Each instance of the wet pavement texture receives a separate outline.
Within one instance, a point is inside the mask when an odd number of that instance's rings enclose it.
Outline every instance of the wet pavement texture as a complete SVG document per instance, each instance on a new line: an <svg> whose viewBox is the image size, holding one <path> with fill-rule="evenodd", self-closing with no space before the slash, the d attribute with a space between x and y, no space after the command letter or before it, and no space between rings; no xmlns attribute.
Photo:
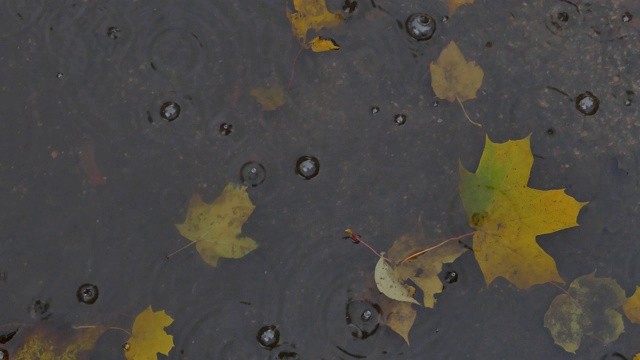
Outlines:
<svg viewBox="0 0 640 360"><path fill-rule="evenodd" d="M576 358L555 344L543 322L544 313L559 291L551 286L537 286L522 292L501 278L487 287L472 253L464 254L442 272L455 272L457 281L447 284L434 309L420 309L410 335L411 345L378 322L377 305L369 301L376 288L371 276L377 259L363 247L341 239L345 228L353 228L378 250L388 249L396 238L413 228L420 214L428 237L448 238L470 231L458 194L458 162L473 171L482 153L486 134L497 143L530 135L535 160L529 186L538 189L564 188L579 201L589 201L578 219L581 226L537 238L540 246L554 258L565 281L596 271L598 276L615 278L630 296L640 282L639 210L640 198L640 113L636 94L640 91L640 4L636 1L476 1L450 14L446 1L326 1L329 9L346 17L339 27L319 32L340 44L341 50L322 53L302 52L287 17L285 1L224 2L220 1L29 1L0 1L0 90L3 111L0 126L0 224L0 323L110 324L129 329L136 315L149 306L164 310L176 320L166 331L175 336L171 359L415 359ZM242 231L259 243L259 249L238 260L223 259L217 268L209 267L192 247L165 261L166 255L188 243L173 226L183 221L189 199L194 192L211 202L228 183L245 181L256 209ZM468 123L459 105L435 97L428 66L452 40L485 71L478 98L464 102L467 114L483 128ZM630 359L639 352L640 326L626 323L625 333L607 347L587 336L576 354L583 359ZM127 335L109 330L98 342L92 359L119 358ZM274 111L263 111L250 89L275 85L285 88L285 104ZM406 20L417 12L429 14L436 27L431 39L418 42L407 33Z"/></svg>

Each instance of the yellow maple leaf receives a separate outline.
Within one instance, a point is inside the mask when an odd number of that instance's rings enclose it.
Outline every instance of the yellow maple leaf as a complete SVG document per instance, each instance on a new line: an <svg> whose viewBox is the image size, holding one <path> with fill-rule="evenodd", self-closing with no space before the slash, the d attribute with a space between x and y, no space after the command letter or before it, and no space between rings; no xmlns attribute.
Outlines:
<svg viewBox="0 0 640 360"><path fill-rule="evenodd" d="M172 323L173 319L163 311L153 312L151 305L137 316L134 322L132 330L132 335L125 345L125 357L129 360L157 360L157 353L168 355L174 345L173 340L173 336L167 334L163 329Z"/></svg>
<svg viewBox="0 0 640 360"><path fill-rule="evenodd" d="M458 243L447 243L426 253L415 259L406 262L396 267L395 271L402 280L411 279L423 292L423 305L429 308L433 308L436 302L435 295L443 291L443 286L438 276L442 269L443 263L450 263L467 250ZM392 246L389 250L389 258L394 262L398 262L414 252L418 249L432 246L437 244L437 241L426 239L421 219L419 218L414 232L402 235Z"/></svg>
<svg viewBox="0 0 640 360"><path fill-rule="evenodd" d="M292 26L293 33L298 39L300 43L303 47L308 48L309 46L306 41L306 33L311 29L318 31L323 28L333 28L339 25L343 18L341 14L329 12L326 6L325 0L294 0L293 3L297 12L293 13L287 5L287 16Z"/></svg>
<svg viewBox="0 0 640 360"><path fill-rule="evenodd" d="M562 229L578 226L576 219L579 211L587 202L579 202L565 193L563 189L543 191L527 187L533 158L530 148L530 137L500 144L494 143L486 136L486 144L477 171L472 173L460 166L461 179L460 194L470 225L477 230L473 238L473 249L488 286L497 276L502 276L520 288L524 289L534 285L552 281L563 282L557 270L555 262L536 242L536 235L552 233Z"/></svg>
<svg viewBox="0 0 640 360"><path fill-rule="evenodd" d="M378 303L382 310L384 325L388 327L402 337L409 346L410 344L409 337L409 333L414 323L417 316L417 311L413 309L411 303L407 302L395 301L387 297L382 296L379 300Z"/></svg>
<svg viewBox="0 0 640 360"><path fill-rule="evenodd" d="M475 0L448 0L449 8L450 15L454 15L453 14L459 6L466 4L473 4Z"/></svg>
<svg viewBox="0 0 640 360"><path fill-rule="evenodd" d="M587 335L601 341L605 345L615 341L624 330L624 323L621 314L613 309L620 306L626 300L624 291L613 278L595 278L594 273L577 278L572 282L568 290L568 294L560 294L553 300L544 316L544 326L548 328L555 342L569 352L574 353L579 347L583 336Z"/></svg>
<svg viewBox="0 0 640 360"><path fill-rule="evenodd" d="M250 238L241 236L241 228L255 208L246 191L247 187L229 182L225 187L221 195L211 204L204 203L198 194L193 195L189 204L186 218L184 223L175 225L181 235L194 242L203 260L213 266L217 266L219 258L240 258L257 248L257 243Z"/></svg>
<svg viewBox="0 0 640 360"><path fill-rule="evenodd" d="M640 322L640 286L637 286L635 293L624 302L623 307L624 312L627 317L632 323L639 324Z"/></svg>
<svg viewBox="0 0 640 360"><path fill-rule="evenodd" d="M332 39L326 39L318 36L309 42L310 47L313 52L323 52L335 50L339 50L340 46Z"/></svg>
<svg viewBox="0 0 640 360"><path fill-rule="evenodd" d="M43 324L38 324L26 335L23 347L11 358L18 360L31 360L35 359L46 360L76 360L88 358L98 339L106 330L106 326L99 326L77 329L66 326L55 328L51 326Z"/></svg>
<svg viewBox="0 0 640 360"><path fill-rule="evenodd" d="M461 102L467 100L476 98L477 89L481 86L484 74L483 71L474 61L468 62L455 42L451 41L447 47L443 49L436 63L430 62L430 69L432 80L432 87L437 97L453 102L457 100Z"/></svg>
<svg viewBox="0 0 640 360"><path fill-rule="evenodd" d="M262 109L265 111L272 111L283 105L285 102L284 92L283 87L277 84L269 87L262 87L254 88L250 91L250 95L254 96L258 102L262 105Z"/></svg>

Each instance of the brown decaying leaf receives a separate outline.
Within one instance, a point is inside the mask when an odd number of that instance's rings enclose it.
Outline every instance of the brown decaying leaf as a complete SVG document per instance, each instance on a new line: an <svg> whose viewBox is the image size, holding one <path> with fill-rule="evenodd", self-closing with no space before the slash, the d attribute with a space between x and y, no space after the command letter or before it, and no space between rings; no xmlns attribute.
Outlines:
<svg viewBox="0 0 640 360"><path fill-rule="evenodd" d="M260 103L264 111L271 111L275 110L285 103L284 89L279 85L277 84L272 86L266 87L260 87L254 88L250 90L250 94Z"/></svg>
<svg viewBox="0 0 640 360"><path fill-rule="evenodd" d="M437 97L453 102L457 100L463 102L467 100L476 98L477 89L481 86L484 74L482 69L473 61L467 62L458 46L452 40L449 45L442 51L437 61L430 63L430 69L432 80L432 87Z"/></svg>
<svg viewBox="0 0 640 360"><path fill-rule="evenodd" d="M88 359L99 337L107 330L107 326L95 326L77 329L68 326L60 327L54 327L46 323L42 323L37 325L29 331L25 337L23 347L16 352L11 358L15 360L30 360L39 359L62 360L75 360Z"/></svg>

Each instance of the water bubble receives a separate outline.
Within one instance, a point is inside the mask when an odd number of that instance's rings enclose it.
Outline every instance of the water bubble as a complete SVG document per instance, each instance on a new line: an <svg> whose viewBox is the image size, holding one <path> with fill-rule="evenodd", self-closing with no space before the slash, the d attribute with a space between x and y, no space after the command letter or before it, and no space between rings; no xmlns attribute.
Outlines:
<svg viewBox="0 0 640 360"><path fill-rule="evenodd" d="M86 304L92 304L96 302L98 298L99 291L96 285L90 284L84 284L79 287L76 294L79 301Z"/></svg>
<svg viewBox="0 0 640 360"><path fill-rule="evenodd" d="M407 116L404 114L396 114L393 119L396 124L396 125L400 126L405 124L407 119Z"/></svg>
<svg viewBox="0 0 640 360"><path fill-rule="evenodd" d="M233 130L233 125L228 123L221 123L219 127L219 132L220 134L225 136L230 135Z"/></svg>
<svg viewBox="0 0 640 360"><path fill-rule="evenodd" d="M160 114L162 118L168 121L172 121L178 118L181 109L179 104L175 102L171 101L170 101L163 103L160 110Z"/></svg>
<svg viewBox="0 0 640 360"><path fill-rule="evenodd" d="M447 23L449 20L449 16L446 16L446 15L442 17L441 22L443 23Z"/></svg>
<svg viewBox="0 0 640 360"><path fill-rule="evenodd" d="M240 172L240 176L241 180L244 184L248 186L255 187L263 183L266 178L266 170L263 165L257 162L253 161L249 161L242 166Z"/></svg>
<svg viewBox="0 0 640 360"><path fill-rule="evenodd" d="M378 106L372 106L370 110L372 115L375 115L379 113L380 109Z"/></svg>
<svg viewBox="0 0 640 360"><path fill-rule="evenodd" d="M295 170L296 174L297 174L306 180L309 180L313 178L318 175L320 166L319 160L315 157L311 156L302 156L297 160Z"/></svg>
<svg viewBox="0 0 640 360"><path fill-rule="evenodd" d="M434 107L438 107L439 105L439 101L435 100L432 102L432 106Z"/></svg>
<svg viewBox="0 0 640 360"><path fill-rule="evenodd" d="M110 39L114 40L118 38L119 34L122 31L117 27L112 26L107 29L107 35Z"/></svg>
<svg viewBox="0 0 640 360"><path fill-rule="evenodd" d="M5 349L0 349L0 360L9 360L9 354L7 350Z"/></svg>
<svg viewBox="0 0 640 360"><path fill-rule="evenodd" d="M267 325L269 326L264 326L260 328L257 334L257 339L260 345L269 350L275 348L278 344L280 337L280 333L275 325Z"/></svg>
<svg viewBox="0 0 640 360"><path fill-rule="evenodd" d="M347 303L346 312L347 325L350 327L352 335L356 338L364 339L374 334L380 326L381 318L381 309L379 306L368 301L358 300L352 300Z"/></svg>
<svg viewBox="0 0 640 360"><path fill-rule="evenodd" d="M130 343L126 342L125 342L122 347L124 351L128 351L132 348L131 347Z"/></svg>
<svg viewBox="0 0 640 360"><path fill-rule="evenodd" d="M490 48L494 45L493 44L491 41L487 41L485 45L485 47Z"/></svg>
<svg viewBox="0 0 640 360"><path fill-rule="evenodd" d="M626 106L631 106L632 102L633 104L633 99L635 95L635 92L631 90L626 90L626 98L624 104Z"/></svg>
<svg viewBox="0 0 640 360"><path fill-rule="evenodd" d="M596 113L599 107L600 103L598 98L591 92L588 91L579 95L578 95L575 101L576 107L583 115L592 115Z"/></svg>
<svg viewBox="0 0 640 360"><path fill-rule="evenodd" d="M434 19L427 14L422 13L418 13L410 16L406 21L406 27L407 31L411 37L419 41L429 40L433 35L436 29L436 23Z"/></svg>
<svg viewBox="0 0 640 360"><path fill-rule="evenodd" d="M61 79L64 75L62 72L58 72L56 75L56 77L57 79Z"/></svg>
<svg viewBox="0 0 640 360"><path fill-rule="evenodd" d="M49 311L50 307L50 302L46 300L40 299L35 299L28 309L30 314L33 319L40 320L48 318L50 315Z"/></svg>
<svg viewBox="0 0 640 360"><path fill-rule="evenodd" d="M299 355L295 352L293 351L280 351L275 359L282 360L296 360L300 359Z"/></svg>
<svg viewBox="0 0 640 360"><path fill-rule="evenodd" d="M555 129L553 128L548 128L546 132L547 135L551 136L555 134Z"/></svg>
<svg viewBox="0 0 640 360"><path fill-rule="evenodd" d="M626 23L631 21L633 17L631 13L627 12L625 12L622 16L622 21Z"/></svg>
<svg viewBox="0 0 640 360"><path fill-rule="evenodd" d="M345 0L345 2L342 8L345 13L349 13L349 14L353 13L356 9L358 2L353 0Z"/></svg>
<svg viewBox="0 0 640 360"><path fill-rule="evenodd" d="M559 21L566 22L569 20L569 14L566 12L560 12L557 14L557 18Z"/></svg>
<svg viewBox="0 0 640 360"><path fill-rule="evenodd" d="M458 273L455 271L447 271L445 274L444 278L446 282L447 282L450 284L454 283L458 281Z"/></svg>

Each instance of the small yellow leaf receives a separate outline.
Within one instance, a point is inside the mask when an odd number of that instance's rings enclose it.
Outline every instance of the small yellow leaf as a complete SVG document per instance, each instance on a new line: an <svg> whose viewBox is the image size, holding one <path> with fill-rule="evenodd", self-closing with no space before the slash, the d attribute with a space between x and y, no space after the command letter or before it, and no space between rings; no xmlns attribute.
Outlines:
<svg viewBox="0 0 640 360"><path fill-rule="evenodd" d="M44 324L38 324L26 335L23 347L11 358L18 360L32 360L36 359L47 360L72 360L87 359L91 353L97 340L107 330L106 326L98 326L79 329L73 329L67 326L57 328Z"/></svg>
<svg viewBox="0 0 640 360"><path fill-rule="evenodd" d="M459 6L466 4L473 4L475 0L448 0L449 8L450 15L454 15L453 14Z"/></svg>
<svg viewBox="0 0 640 360"><path fill-rule="evenodd" d="M374 276L376 284L380 292L392 299L399 301L414 303L419 305L419 302L412 297L413 294L410 287L406 285L399 279L398 275L392 267L387 262L383 256L381 256L375 268Z"/></svg>
<svg viewBox="0 0 640 360"><path fill-rule="evenodd" d="M548 328L556 344L561 346L568 352L574 353L579 347L583 336L587 335L600 341L605 345L615 341L624 330L624 323L621 314L614 310L624 302L625 298L624 290L620 287L614 279L606 278L595 278L594 273L577 278L571 284L568 291L570 295L564 294L558 295L552 302L544 317L544 326Z"/></svg>
<svg viewBox="0 0 640 360"><path fill-rule="evenodd" d="M171 324L174 320L162 310L155 313L150 306L139 314L136 318L133 325L131 338L127 342L127 346L125 349L125 357L129 360L157 360L157 352L167 356L174 345L173 340L173 336L167 334L163 329Z"/></svg>
<svg viewBox="0 0 640 360"><path fill-rule="evenodd" d="M476 98L476 93L482 83L484 74L482 69L473 61L467 62L455 42L451 41L449 45L442 51L436 63L431 62L430 67L432 82L432 87L437 97L453 102L457 99L461 102L467 100Z"/></svg>
<svg viewBox="0 0 640 360"><path fill-rule="evenodd" d="M261 105L264 111L272 111L283 105L285 102L284 92L282 87L279 85L275 85L268 87L264 87L254 88L250 91L250 95L254 96Z"/></svg>
<svg viewBox="0 0 640 360"><path fill-rule="evenodd" d="M344 17L341 14L329 12L326 6L325 0L293 0L294 8L299 12L293 13L287 6L287 16L291 23L293 32L303 47L307 47L306 35L309 28L317 31L323 28L330 28L337 27Z"/></svg>
<svg viewBox="0 0 640 360"><path fill-rule="evenodd" d="M383 324L398 334L405 340L408 345L410 345L409 338L409 333L414 323L417 316L417 311L413 309L411 303L408 302L396 301L383 296L379 302L379 306L381 307L383 315Z"/></svg>
<svg viewBox="0 0 640 360"><path fill-rule="evenodd" d="M204 261L213 266L217 266L219 258L240 258L257 248L257 243L250 238L241 236L241 227L247 220L255 208L246 191L247 187L232 183L228 183L219 197L212 204L206 204L197 193L191 199L184 224L175 224L181 235L196 243L197 249Z"/></svg>
<svg viewBox="0 0 640 360"><path fill-rule="evenodd" d="M631 322L636 324L640 323L640 286L637 286L634 294L626 300L623 306L624 313Z"/></svg>
<svg viewBox="0 0 640 360"><path fill-rule="evenodd" d="M322 52L334 50L339 50L340 46L332 39L326 39L319 36L310 41L309 44L312 51L317 52Z"/></svg>

